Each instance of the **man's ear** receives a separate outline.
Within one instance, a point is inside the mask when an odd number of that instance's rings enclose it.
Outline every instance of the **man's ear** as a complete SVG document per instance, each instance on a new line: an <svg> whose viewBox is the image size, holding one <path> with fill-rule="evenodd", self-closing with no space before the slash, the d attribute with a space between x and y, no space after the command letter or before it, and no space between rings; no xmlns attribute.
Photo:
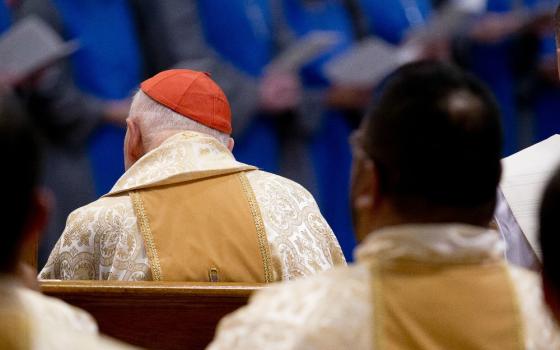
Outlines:
<svg viewBox="0 0 560 350"><path fill-rule="evenodd" d="M144 146L140 128L137 121L131 117L126 120L127 127L127 131L125 139L124 151L125 161L125 167L127 170L139 159L145 154Z"/></svg>
<svg viewBox="0 0 560 350"><path fill-rule="evenodd" d="M373 230L374 226L373 224L375 215L376 208L379 205L380 197L379 179L375 165L373 161L368 159L362 159L353 170L352 179L352 192L351 196L354 225L357 240L361 241Z"/></svg>
<svg viewBox="0 0 560 350"><path fill-rule="evenodd" d="M227 147L231 153L233 150L235 145L235 141L234 139L230 137L228 141L228 143Z"/></svg>

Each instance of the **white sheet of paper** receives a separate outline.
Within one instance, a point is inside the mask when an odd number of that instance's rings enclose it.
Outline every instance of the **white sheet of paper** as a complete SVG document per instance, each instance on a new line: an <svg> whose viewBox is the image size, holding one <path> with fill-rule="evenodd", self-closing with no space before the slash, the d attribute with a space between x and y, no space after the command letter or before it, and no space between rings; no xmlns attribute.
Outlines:
<svg viewBox="0 0 560 350"><path fill-rule="evenodd" d="M74 42L64 42L57 33L42 20L35 16L29 16L19 21L9 30L0 37L0 78L8 83L15 83L25 78L40 69L46 67L51 64L75 51L78 45Z"/></svg>
<svg viewBox="0 0 560 350"><path fill-rule="evenodd" d="M509 205L514 216L531 246L540 259L541 253L538 243L538 213L543 192L545 187L554 171L560 163L560 135L556 135L502 160L503 174L500 186L505 198Z"/></svg>
<svg viewBox="0 0 560 350"><path fill-rule="evenodd" d="M340 41L340 36L337 32L329 31L313 31L304 36L286 49L268 65L268 69L292 72L298 72L302 67L325 53Z"/></svg>
<svg viewBox="0 0 560 350"><path fill-rule="evenodd" d="M408 34L408 41L422 41L428 38L451 36L461 31L461 30L472 16L483 12L486 7L486 0L453 0L449 1L430 17L428 22L425 25L411 28L411 30Z"/></svg>
<svg viewBox="0 0 560 350"><path fill-rule="evenodd" d="M354 46L346 52L328 62L324 68L326 76L333 82L338 85L347 86L375 86L382 79L403 63L401 57L399 48L379 39L373 38L366 38Z"/></svg>
<svg viewBox="0 0 560 350"><path fill-rule="evenodd" d="M448 2L450 3L455 7L463 11L473 14L480 13L484 12L487 6L487 0L452 0Z"/></svg>

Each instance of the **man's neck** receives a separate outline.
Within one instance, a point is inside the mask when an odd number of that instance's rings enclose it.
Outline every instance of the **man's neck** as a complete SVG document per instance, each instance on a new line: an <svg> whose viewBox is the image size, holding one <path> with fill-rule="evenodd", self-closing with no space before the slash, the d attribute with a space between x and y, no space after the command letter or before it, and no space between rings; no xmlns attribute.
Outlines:
<svg viewBox="0 0 560 350"><path fill-rule="evenodd" d="M430 211L422 209L417 212L404 213L395 209L393 204L379 206L376 211L376 215L370 220L370 233L389 227L395 226L415 224L438 224L461 223L474 226L485 227L489 227L490 218L480 214L481 209L469 211L450 208L441 208Z"/></svg>
<svg viewBox="0 0 560 350"><path fill-rule="evenodd" d="M166 131L162 131L150 136L145 142L144 145L145 153L147 153L157 148L168 139L176 135L186 131L187 130L170 130Z"/></svg>

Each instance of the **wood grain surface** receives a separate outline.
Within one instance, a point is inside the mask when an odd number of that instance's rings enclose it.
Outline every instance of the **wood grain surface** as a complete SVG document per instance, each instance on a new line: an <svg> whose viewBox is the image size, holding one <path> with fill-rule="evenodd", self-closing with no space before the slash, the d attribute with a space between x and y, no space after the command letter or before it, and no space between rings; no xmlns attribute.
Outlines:
<svg viewBox="0 0 560 350"><path fill-rule="evenodd" d="M44 294L61 299L70 304L88 311L97 321L101 332L117 339L149 349L204 349L213 337L216 326L222 317L246 304L250 295L264 286L256 284L215 283L163 282L119 282L97 281L45 281L40 284Z"/></svg>

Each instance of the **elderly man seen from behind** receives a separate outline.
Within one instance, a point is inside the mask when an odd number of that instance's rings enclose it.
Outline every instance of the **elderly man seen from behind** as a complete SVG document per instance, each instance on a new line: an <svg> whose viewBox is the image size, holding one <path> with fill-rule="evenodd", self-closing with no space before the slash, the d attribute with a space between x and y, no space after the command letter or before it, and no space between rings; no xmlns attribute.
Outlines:
<svg viewBox="0 0 560 350"><path fill-rule="evenodd" d="M207 74L188 70L170 70L161 73L143 83L132 104L125 143L126 172L107 195L97 201L77 210L69 216L66 228L40 275L44 279L92 279L243 282L269 282L309 275L345 262L336 238L321 214L312 196L300 186L284 178L257 170L254 166L237 162L231 153L234 143L231 137L231 116L227 98Z"/></svg>

